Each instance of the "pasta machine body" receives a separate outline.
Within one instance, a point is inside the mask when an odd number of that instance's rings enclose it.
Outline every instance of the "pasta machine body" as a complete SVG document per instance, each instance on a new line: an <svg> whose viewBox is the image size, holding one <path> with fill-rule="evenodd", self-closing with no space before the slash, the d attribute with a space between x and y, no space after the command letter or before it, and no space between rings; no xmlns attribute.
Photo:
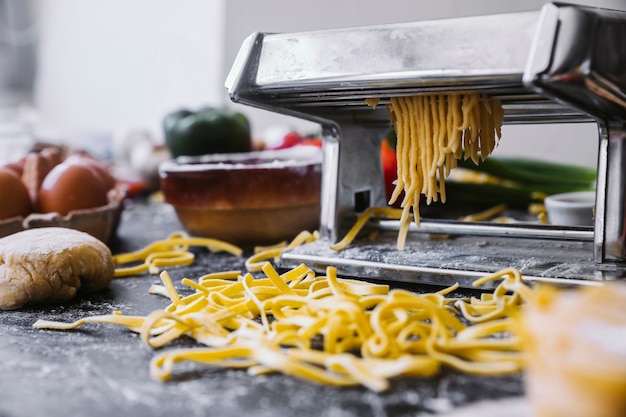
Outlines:
<svg viewBox="0 0 626 417"><path fill-rule="evenodd" d="M456 282L468 287L476 277L508 267L518 268L528 280L584 284L626 277L625 183L626 179L626 12L551 2L540 10L449 19L284 34L254 33L245 40L225 83L232 101L320 123L323 137L323 165L320 228L321 240L283 253L280 262L288 268L302 262L321 270L329 265L337 266L342 273L362 277L446 285ZM479 92L502 102L505 123L557 123L590 122L598 124L598 160L594 227L564 227L531 223L500 224L423 219L419 228L412 224L404 251L394 245L400 223L388 220L368 224L380 234L375 240L360 238L340 253L328 248L348 231L361 211L370 206L387 206L379 149L390 123L386 105L390 97L439 93L452 94ZM380 99L375 109L365 103L365 99Z"/></svg>

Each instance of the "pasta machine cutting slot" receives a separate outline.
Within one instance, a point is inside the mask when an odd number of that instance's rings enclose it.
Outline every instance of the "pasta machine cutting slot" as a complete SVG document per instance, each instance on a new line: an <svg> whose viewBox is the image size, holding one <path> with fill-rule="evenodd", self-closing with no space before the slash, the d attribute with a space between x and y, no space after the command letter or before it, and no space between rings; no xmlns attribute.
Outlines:
<svg viewBox="0 0 626 417"><path fill-rule="evenodd" d="M626 277L625 183L626 179L626 12L551 2L539 10L430 21L283 34L254 33L244 41L226 82L232 101L316 122L323 127L323 164L320 229L321 240L283 253L279 264L290 267L303 262L320 271L330 264L337 267L341 274L397 281L469 286L475 278L510 266L519 269L527 280L586 285ZM384 105L393 97L439 93L456 94L476 91L502 102L505 123L528 124L590 122L598 124L599 145L594 227L565 227L527 223L500 224L423 219L419 228L412 224L404 251L395 248L399 222L390 220L370 223L367 228L379 230L377 239L359 238L345 250L333 251L329 245L342 237L354 223L357 215L367 207L387 205L379 151L382 138L390 126L389 115ZM379 99L381 104L374 108L364 103L366 99ZM432 238L433 234L450 236L442 239Z"/></svg>

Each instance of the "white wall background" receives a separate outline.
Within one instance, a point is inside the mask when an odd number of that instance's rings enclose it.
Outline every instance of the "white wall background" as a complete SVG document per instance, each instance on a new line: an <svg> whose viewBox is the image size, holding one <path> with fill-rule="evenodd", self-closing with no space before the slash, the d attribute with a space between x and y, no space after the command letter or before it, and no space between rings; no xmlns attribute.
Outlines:
<svg viewBox="0 0 626 417"><path fill-rule="evenodd" d="M40 30L39 63L34 102L44 122L60 129L109 132L124 126L147 127L160 136L160 120L166 112L182 105L193 106L230 103L223 83L243 39L254 31L280 32L310 30L389 23L533 9L541 7L545 0L386 0L317 0L313 2L300 0L40 0ZM497 154L527 156L593 166L596 162L597 133L595 125L507 126ZM309 128L310 124L246 107L243 111L250 116L255 133L260 136L268 128L277 124ZM626 10L626 0L589 0L576 2Z"/></svg>
<svg viewBox="0 0 626 417"><path fill-rule="evenodd" d="M160 119L166 112L178 106L196 106L209 103L222 103L225 99L222 75L225 32L225 2L221 0L52 0L40 2L40 31L39 68L35 101L44 122L67 129L108 131L122 126L145 127L158 130Z"/></svg>

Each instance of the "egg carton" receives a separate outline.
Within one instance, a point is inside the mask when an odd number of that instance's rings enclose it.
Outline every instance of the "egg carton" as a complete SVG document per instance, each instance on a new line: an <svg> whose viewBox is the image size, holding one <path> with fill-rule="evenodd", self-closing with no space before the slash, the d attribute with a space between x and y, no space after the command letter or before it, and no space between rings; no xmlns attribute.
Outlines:
<svg viewBox="0 0 626 417"><path fill-rule="evenodd" d="M115 235L123 209L123 201L127 194L126 186L117 186L108 192L108 204L95 208L76 210L70 212L64 216L57 213L35 213L31 214L26 217L15 217L0 221L0 237L2 237L25 230L34 228L51 227L61 227L73 229L85 232L106 243Z"/></svg>

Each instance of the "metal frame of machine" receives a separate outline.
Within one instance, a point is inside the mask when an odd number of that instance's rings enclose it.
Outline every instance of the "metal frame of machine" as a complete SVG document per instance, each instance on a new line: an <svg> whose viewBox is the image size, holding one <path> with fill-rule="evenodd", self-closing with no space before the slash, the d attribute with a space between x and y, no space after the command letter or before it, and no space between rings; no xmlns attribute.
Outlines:
<svg viewBox="0 0 626 417"><path fill-rule="evenodd" d="M541 10L419 22L284 34L253 33L243 44L226 82L232 101L320 123L324 139L320 241L283 254L281 262L287 266L303 262L320 269L335 264L346 274L393 280L443 284L454 281L469 286L475 277L506 267L517 267L530 280L584 284L626 277L625 183L626 179L626 12L559 3L546 4ZM419 228L413 227L405 251L397 251L392 236L398 229L397 222L387 221L371 225L382 233L377 240L360 239L354 246L337 254L327 247L349 229L359 211L369 206L386 206L379 151L380 142L390 124L385 105L392 96L459 92L477 91L502 101L506 123L596 122L599 129L599 149L594 227L590 228L564 227L524 224L502 225L424 220ZM378 97L381 105L372 110L363 100ZM431 239L430 233L451 235L450 239Z"/></svg>

